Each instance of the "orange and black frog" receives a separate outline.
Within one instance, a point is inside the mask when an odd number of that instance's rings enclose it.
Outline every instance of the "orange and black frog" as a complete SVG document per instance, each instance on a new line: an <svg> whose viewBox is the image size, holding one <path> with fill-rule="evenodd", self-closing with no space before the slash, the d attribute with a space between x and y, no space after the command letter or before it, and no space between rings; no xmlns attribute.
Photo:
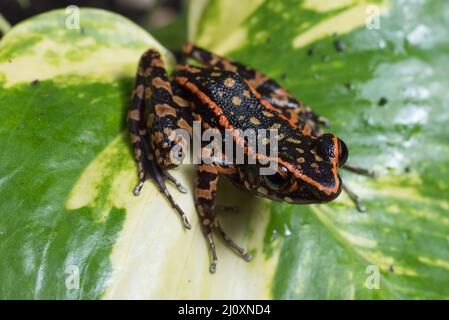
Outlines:
<svg viewBox="0 0 449 320"><path fill-rule="evenodd" d="M242 64L219 56L191 44L185 44L182 49L183 57L195 59L202 67L184 64L177 66L172 76L168 75L163 61L158 51L151 49L143 54L139 63L136 80L128 115L128 126L138 165L139 183L133 192L138 196L146 178L151 177L179 215L186 229L192 228L186 215L166 188L166 181L174 183L181 192L188 192L167 170L181 164L188 153L191 139L199 139L201 159L197 163L197 177L195 191L195 203L202 227L210 247L211 259L210 271L215 273L217 261L213 232L217 231L232 249L246 260L250 261L251 255L232 240L221 227L217 217L216 193L219 176L227 177L237 187L264 198L296 204L324 203L336 199L344 188L362 212L364 208L360 200L342 181L338 173L341 167L363 174L370 174L369 171L345 165L348 157L348 149L345 143L335 135L323 132L321 126L328 126L328 120L318 116L286 90L262 73ZM213 142L202 140L207 131L213 138ZM195 122L200 131L195 135ZM217 135L223 139L216 139Z"/></svg>

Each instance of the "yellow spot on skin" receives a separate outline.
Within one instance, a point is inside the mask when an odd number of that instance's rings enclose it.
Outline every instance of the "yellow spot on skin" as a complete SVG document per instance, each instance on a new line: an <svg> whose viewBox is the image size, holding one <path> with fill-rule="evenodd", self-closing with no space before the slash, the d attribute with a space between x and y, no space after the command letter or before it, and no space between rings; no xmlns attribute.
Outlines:
<svg viewBox="0 0 449 320"><path fill-rule="evenodd" d="M140 137L136 135L132 134L130 135L132 143L135 143L140 142Z"/></svg>
<svg viewBox="0 0 449 320"><path fill-rule="evenodd" d="M267 111L262 111L263 115L267 117L272 117L275 116L271 113Z"/></svg>
<svg viewBox="0 0 449 320"><path fill-rule="evenodd" d="M181 97L179 96L174 96L173 99L177 105L178 104L181 107L189 107L189 102Z"/></svg>
<svg viewBox="0 0 449 320"><path fill-rule="evenodd" d="M142 153L140 149L136 149L135 154L135 159L138 161L140 161L140 156L141 158ZM139 171L140 171L139 177L144 175L144 173L140 170L144 170L143 169L142 163L139 162L138 167L139 167Z"/></svg>
<svg viewBox="0 0 449 320"><path fill-rule="evenodd" d="M167 104L157 104L155 107L155 111L158 116L161 117L170 115L171 116L176 117L177 115L176 111L174 108Z"/></svg>
<svg viewBox="0 0 449 320"><path fill-rule="evenodd" d="M305 161L306 160L302 157L300 157L297 159L298 163L304 163Z"/></svg>
<svg viewBox="0 0 449 320"><path fill-rule="evenodd" d="M317 155L315 155L315 160L318 161L323 161L323 158Z"/></svg>
<svg viewBox="0 0 449 320"><path fill-rule="evenodd" d="M164 68L165 68L165 66L162 60L160 59L154 59L153 61L152 59L151 66L155 67Z"/></svg>
<svg viewBox="0 0 449 320"><path fill-rule="evenodd" d="M319 166L317 165L319 164L313 163L310 165L313 169L318 169Z"/></svg>
<svg viewBox="0 0 449 320"><path fill-rule="evenodd" d="M281 133L282 134L280 134L276 136L278 140L282 140L285 136L285 135Z"/></svg>
<svg viewBox="0 0 449 320"><path fill-rule="evenodd" d="M250 120L250 122L256 125L259 125L260 123L260 121L255 117L251 117Z"/></svg>
<svg viewBox="0 0 449 320"><path fill-rule="evenodd" d="M297 151L302 154L304 153L304 150L300 148L296 148Z"/></svg>
<svg viewBox="0 0 449 320"><path fill-rule="evenodd" d="M216 77L222 76L221 75L221 73L219 72L213 72L212 71L211 76Z"/></svg>
<svg viewBox="0 0 449 320"><path fill-rule="evenodd" d="M171 84L163 79L159 77L155 77L157 78L153 78L152 83L153 86L157 88L162 88L169 92L169 93L173 93L172 92Z"/></svg>
<svg viewBox="0 0 449 320"><path fill-rule="evenodd" d="M244 90L243 93L244 96L249 97L250 97L250 92L248 90Z"/></svg>
<svg viewBox="0 0 449 320"><path fill-rule="evenodd" d="M151 128L153 124L154 120L154 114L149 114L147 120L147 127Z"/></svg>
<svg viewBox="0 0 449 320"><path fill-rule="evenodd" d="M128 113L128 117L133 120L138 121L140 120L140 114L139 110L133 110Z"/></svg>
<svg viewBox="0 0 449 320"><path fill-rule="evenodd" d="M197 73L201 72L201 69L194 67L190 66L187 66L185 69L190 72L193 73Z"/></svg>
<svg viewBox="0 0 449 320"><path fill-rule="evenodd" d="M297 144L301 144L302 143L301 140L299 140L291 137L287 139L287 141L293 143Z"/></svg>
<svg viewBox="0 0 449 320"><path fill-rule="evenodd" d="M141 99L143 98L144 90L144 86L142 85L138 85L136 89L135 90L135 94Z"/></svg>
<svg viewBox="0 0 449 320"><path fill-rule="evenodd" d="M156 132L156 133L152 135L152 140L156 142L156 143L160 143L163 139L163 134L159 132Z"/></svg>
<svg viewBox="0 0 449 320"><path fill-rule="evenodd" d="M246 117L242 115L241 114L238 118L239 121L243 121L245 118Z"/></svg>
<svg viewBox="0 0 449 320"><path fill-rule="evenodd" d="M227 78L224 82L225 86L229 88L233 87L235 82L235 80L231 78Z"/></svg>
<svg viewBox="0 0 449 320"><path fill-rule="evenodd" d="M262 141L264 145L266 145L271 141L267 138L264 138Z"/></svg>
<svg viewBox="0 0 449 320"><path fill-rule="evenodd" d="M232 102L233 104L238 106L241 105L241 99L237 96L233 96L232 98Z"/></svg>
<svg viewBox="0 0 449 320"><path fill-rule="evenodd" d="M208 219L204 219L203 221L203 225L209 225L210 224L210 220Z"/></svg>
<svg viewBox="0 0 449 320"><path fill-rule="evenodd" d="M141 67L139 67L137 73L139 76L144 76L144 69Z"/></svg>
<svg viewBox="0 0 449 320"><path fill-rule="evenodd" d="M259 187L257 190L258 193L266 195L268 194L268 190L267 189L263 187Z"/></svg>
<svg viewBox="0 0 449 320"><path fill-rule="evenodd" d="M282 126L280 125L282 124L276 123L272 125L271 128L272 129L278 129Z"/></svg>
<svg viewBox="0 0 449 320"><path fill-rule="evenodd" d="M147 98L151 97L152 93L151 87L147 87L145 90L145 97Z"/></svg>
<svg viewBox="0 0 449 320"><path fill-rule="evenodd" d="M229 71L236 72L237 72L237 67L231 63L231 62L227 60L224 60L222 61L224 69Z"/></svg>

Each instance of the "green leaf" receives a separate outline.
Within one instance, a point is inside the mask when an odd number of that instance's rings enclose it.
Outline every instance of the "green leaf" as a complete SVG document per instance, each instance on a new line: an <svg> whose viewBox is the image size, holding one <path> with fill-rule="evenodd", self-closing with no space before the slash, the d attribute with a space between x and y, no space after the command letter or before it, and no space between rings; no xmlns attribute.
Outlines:
<svg viewBox="0 0 449 320"><path fill-rule="evenodd" d="M327 130L337 134L349 145L351 164L376 170L380 176L376 180L342 172L342 177L364 200L368 212L359 214L345 194L329 205L295 206L277 203L271 205L270 221L265 234L265 254L278 260L270 291L274 298L298 299L449 298L449 234L447 213L449 208L448 186L449 160L449 114L446 109L449 81L447 76L449 61L448 53L447 2L426 0L417 2L393 1L244 1L218 1L193 1L190 8L195 25L191 30L191 37L197 44L252 66L273 77L321 115L331 120L333 126ZM365 22L371 22L369 5L375 5L381 14L379 30L366 28ZM376 269L380 271L379 288L374 290ZM335 47L338 40L343 44L344 51L338 52ZM378 103L383 97L387 102L383 107Z"/></svg>
<svg viewBox="0 0 449 320"><path fill-rule="evenodd" d="M3 257L0 263L0 298L73 299L112 298L202 298L270 296L270 284L275 268L275 259L267 259L261 254L268 215L258 216L269 207L245 195L223 194L236 203L246 203L239 209L249 215L234 214L222 222L233 238L256 253L255 261L248 265L219 242L217 247L220 257L217 275L209 274L209 254L195 211L192 195L195 168L187 165L172 173L191 191L184 195L169 186L178 203L188 214L194 228L186 233L176 214L152 182L148 181L138 198L131 193L138 179L126 128L126 112L140 55L151 46L160 49L170 71L173 67L173 57L144 31L120 16L99 10L81 9L81 29L66 29L67 14L61 10L35 17L12 29L0 43L0 92L2 125L0 129L1 154L0 159L0 251Z"/></svg>
<svg viewBox="0 0 449 320"><path fill-rule="evenodd" d="M238 205L240 213L220 214L221 222L232 238L255 253L255 260L247 264L217 241L219 264L215 276L208 273L208 250L196 217L192 196L194 167L186 165L172 172L191 192L182 195L169 186L178 203L188 214L194 229L185 231L176 215L151 181L146 184L140 197L132 196L137 173L126 131L125 114L139 57L149 46L160 49L170 71L174 66L174 58L142 29L120 16L99 10L81 9L81 29L66 28L71 12L56 11L35 17L11 29L0 43L0 143L2 147L0 158L0 298L9 298L85 298L449 298L448 199L448 116L444 103L447 99L448 34L444 13L449 9L447 4L429 0L416 3L372 1L382 11L381 30L367 30L365 26L367 1L271 1L197 0L190 3L188 21L190 38L201 45L256 67L274 78L334 124L331 129L349 144L351 163L377 170L381 176L374 180L342 172L343 179L364 198L368 212L359 214L345 194L331 204L316 206L294 206L261 200L237 191L226 183L220 186L219 203ZM333 32L337 32L345 48L342 53L335 50ZM368 289L366 285L374 285L377 267L380 272L379 289ZM377 104L383 96L389 101L382 107ZM309 47L314 47L314 55L308 56Z"/></svg>
<svg viewBox="0 0 449 320"><path fill-rule="evenodd" d="M98 298L104 292L112 271L110 258L111 252L126 219L126 207L119 204L121 188L113 189L119 182L125 185L123 190L132 190L135 176L134 165L125 134L125 114L138 59L144 50L152 46L160 49L167 61L173 66L172 56L143 30L123 17L99 10L83 9L80 16L81 29L70 29L65 26L69 15L62 11L56 11L35 17L13 28L0 42L0 88L1 114L0 141L2 148L0 160L0 250L2 257L0 264L0 298L50 299L59 298ZM98 170L102 164L104 172L95 171L89 184L77 185L77 181L91 169ZM114 174L126 169L133 173L122 180L117 180ZM95 167L102 155L104 162ZM83 189L77 195L76 186ZM111 191L117 198L112 201Z"/></svg>

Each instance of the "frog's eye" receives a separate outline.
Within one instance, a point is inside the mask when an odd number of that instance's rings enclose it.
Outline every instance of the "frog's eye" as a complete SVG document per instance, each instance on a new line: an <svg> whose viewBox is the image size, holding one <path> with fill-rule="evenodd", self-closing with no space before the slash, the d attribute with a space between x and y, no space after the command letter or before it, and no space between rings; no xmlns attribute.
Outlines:
<svg viewBox="0 0 449 320"><path fill-rule="evenodd" d="M346 145L342 140L338 139L338 143L339 161L339 165L340 167L344 165L346 162L348 158L348 153L349 155L348 149Z"/></svg>
<svg viewBox="0 0 449 320"><path fill-rule="evenodd" d="M290 177L287 175L288 171L285 167L281 167L279 171L276 171L276 173L271 175L264 175L263 178L268 188L272 190L273 191L280 191L284 189L288 186L290 181Z"/></svg>

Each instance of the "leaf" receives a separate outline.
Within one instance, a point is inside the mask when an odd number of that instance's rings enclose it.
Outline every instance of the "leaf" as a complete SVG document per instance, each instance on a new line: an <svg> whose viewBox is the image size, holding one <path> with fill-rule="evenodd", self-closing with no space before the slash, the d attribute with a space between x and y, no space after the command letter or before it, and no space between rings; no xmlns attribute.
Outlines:
<svg viewBox="0 0 449 320"><path fill-rule="evenodd" d="M67 14L63 11L56 11L35 17L13 28L0 43L0 92L2 125L0 129L1 154L0 159L0 251L3 257L0 263L0 298L56 299L129 298L192 298L269 296L275 261L257 253L262 251L264 232L269 219L267 214L261 219L259 213L268 209L265 203L253 201L249 195L228 194L234 203L246 203L239 209L247 215L233 215L222 223L234 239L256 252L255 260L250 266L218 243L220 262L217 275L210 275L208 249L198 223L192 197L193 167L187 165L173 173L190 191L186 196L169 187L181 207L188 213L194 229L186 233L173 210L152 182L148 181L139 197L134 197L132 191L137 181L137 174L125 125L126 111L132 89L137 63L141 54L151 46L161 50L170 71L173 66L173 57L144 31L120 16L99 10L81 9L81 29L66 29Z"/></svg>
<svg viewBox="0 0 449 320"><path fill-rule="evenodd" d="M333 123L332 130L350 145L350 162L376 169L381 177L375 181L343 172L343 177L364 199L369 212L359 214L345 195L327 206L293 206L265 201L237 191L225 183L220 186L220 204L238 204L239 213L220 214L221 223L234 239L255 254L254 262L247 263L236 257L218 241L219 266L216 275L209 275L207 246L198 224L192 198L194 167L187 165L171 172L189 189L189 194L180 194L170 186L170 190L193 224L192 231L184 231L176 215L151 181L146 184L140 197L132 196L137 173L125 129L125 114L139 57L149 46L160 49L171 71L174 63L172 56L144 31L122 17L104 11L81 9L81 29L66 29L66 11L56 11L35 17L13 28L0 42L0 94L1 108L0 145L0 253L0 298L9 298L191 298L447 298L449 256L446 212L448 207L447 188L448 146L447 112L443 109L447 96L447 32L444 22L448 4L426 1L410 4L402 1L374 2L383 13L380 30L367 30L364 26L367 1L244 1L202 1L191 1L188 20L190 38L201 45L249 64L272 76ZM336 51L332 32L338 32L345 49L342 53ZM367 289L376 285L376 270L380 272L379 289ZM382 107L377 105L382 96L389 101ZM315 48L313 57L307 54L311 46Z"/></svg>
<svg viewBox="0 0 449 320"><path fill-rule="evenodd" d="M139 57L149 47L159 48L167 61L173 66L173 57L144 31L123 17L100 10L82 9L80 19L82 29L68 29L65 22L68 17L64 11L55 11L35 17L13 28L0 42L0 89L1 112L0 143L2 147L0 158L0 250L2 257L0 264L0 298L52 299L57 298L98 298L104 292L112 271L110 259L111 252L125 223L126 207L114 204L107 195L112 191L126 199L135 177L134 165L125 134L125 111L132 87L133 77ZM90 190L87 185L81 186L81 195L71 193L78 180L92 168L96 158L105 154L104 172L93 172ZM126 169L132 173L123 180L116 180L114 174ZM124 183L124 196L114 187L114 183Z"/></svg>
<svg viewBox="0 0 449 320"><path fill-rule="evenodd" d="M329 130L342 138L349 146L351 163L376 170L380 177L374 180L343 172L342 177L364 200L368 211L360 215L345 194L331 204L307 206L295 206L277 203L271 203L270 222L266 231L264 253L278 260L271 289L272 297L282 299L331 299L449 298L448 170L449 166L449 130L446 124L449 116L445 106L448 99L448 32L445 13L449 11L448 2L427 0L419 1L252 1L223 1L193 1L189 9L196 25L191 31L191 37L197 44L259 69L275 79L333 124ZM376 11L381 13L379 30L366 27ZM379 289L374 288L377 269L379 273ZM336 49L336 40L345 48L341 53Z"/></svg>

